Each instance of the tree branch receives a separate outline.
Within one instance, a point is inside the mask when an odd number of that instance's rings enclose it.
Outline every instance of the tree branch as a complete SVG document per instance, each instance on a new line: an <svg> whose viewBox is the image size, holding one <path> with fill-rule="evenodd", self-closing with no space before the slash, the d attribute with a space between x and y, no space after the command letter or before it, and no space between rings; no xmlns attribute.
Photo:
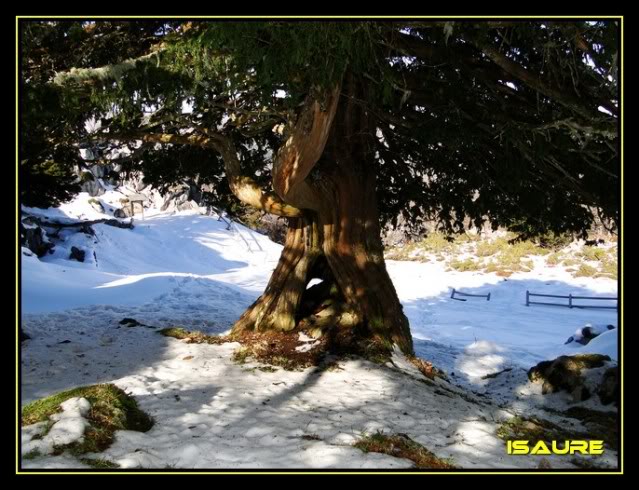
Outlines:
<svg viewBox="0 0 639 490"><path fill-rule="evenodd" d="M94 68L72 68L67 71L57 72L53 80L53 83L60 86L72 83L83 83L90 82L94 80L118 80L127 72L134 69L138 63L145 63L150 61L154 56L158 56L163 49L160 47L155 47L151 52L136 58L125 60L120 63Z"/></svg>
<svg viewBox="0 0 639 490"><path fill-rule="evenodd" d="M314 209L318 206L317 200L313 198L311 189L304 181L323 153L334 117L336 113L341 91L341 83L326 95L325 109L320 102L309 95L300 115L289 137L277 153L273 168L273 187L280 197L299 206Z"/></svg>
<svg viewBox="0 0 639 490"><path fill-rule="evenodd" d="M230 189L239 200L251 206L275 215L289 217L299 217L303 215L301 210L284 202L279 196L271 192L266 192L250 177L241 175L241 167L235 146L231 140L226 136L203 129L199 129L204 135L198 134L182 135L174 134L134 132L110 135L109 139L140 140L144 142L154 143L187 145L214 149L220 153L223 159Z"/></svg>
<svg viewBox="0 0 639 490"><path fill-rule="evenodd" d="M526 69L500 52L488 43L480 42L471 38L467 39L479 49L496 64L511 75L517 78L534 90L554 100L560 104L589 120L600 118L596 109L587 108L577 99L564 91L546 84L542 79ZM616 113L617 109L609 103L608 105L612 108L611 113Z"/></svg>

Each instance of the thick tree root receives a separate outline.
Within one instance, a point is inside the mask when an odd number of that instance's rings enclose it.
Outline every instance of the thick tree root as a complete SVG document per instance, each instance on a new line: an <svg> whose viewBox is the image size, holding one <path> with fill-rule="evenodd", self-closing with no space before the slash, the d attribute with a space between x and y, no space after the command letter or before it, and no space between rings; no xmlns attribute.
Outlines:
<svg viewBox="0 0 639 490"><path fill-rule="evenodd" d="M356 356L381 364L391 361L392 345L384 339L368 335L361 325L352 325L350 322L353 315L339 306L326 308L315 314L301 320L294 331L269 330L263 331L248 330L234 331L225 336L215 336L189 331L178 327L163 329L161 334L191 343L221 344L231 342L236 342L242 344L234 353L233 359L240 364L252 360L265 364L282 367L287 370L296 370L316 366L324 366L328 362L337 359Z"/></svg>

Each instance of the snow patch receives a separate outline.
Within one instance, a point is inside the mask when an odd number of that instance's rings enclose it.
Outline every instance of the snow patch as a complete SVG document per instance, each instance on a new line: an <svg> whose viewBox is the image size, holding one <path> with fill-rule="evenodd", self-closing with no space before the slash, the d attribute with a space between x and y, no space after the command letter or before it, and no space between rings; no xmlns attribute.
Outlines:
<svg viewBox="0 0 639 490"><path fill-rule="evenodd" d="M48 423L42 422L23 428L22 435L22 455L36 451L42 454L53 454L55 446L62 446L83 440L85 430L90 426L85 417L90 408L90 403L84 398L71 398L60 405L62 412L51 415L49 419L53 424L47 433L43 434Z"/></svg>

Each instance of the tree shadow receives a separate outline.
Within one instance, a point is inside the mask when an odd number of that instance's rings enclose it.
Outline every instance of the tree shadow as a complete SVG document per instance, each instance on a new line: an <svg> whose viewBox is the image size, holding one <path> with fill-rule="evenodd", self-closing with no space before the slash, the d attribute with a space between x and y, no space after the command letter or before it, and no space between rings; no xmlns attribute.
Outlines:
<svg viewBox="0 0 639 490"><path fill-rule="evenodd" d="M233 364L229 359L237 344L210 345L185 343L156 334L153 329L119 327L120 339L86 352L72 351L73 343L56 345L49 355L59 369L57 376L47 378L41 370L30 373L36 383L22 388L33 398L76 386L111 381L134 395L141 408L155 418L155 426L147 433L127 431L117 433L116 442L99 457L117 462L125 467L230 469L301 468L365 469L398 467L410 470L410 462L388 456L365 454L351 445L360 437L377 432L406 434L441 457L452 457L455 464L472 468L536 468L537 458L510 457L505 454L505 443L496 436L500 409L440 380L428 384L419 372L399 364L397 369L357 359L339 361L340 367L331 371L312 368L299 372L282 371L263 372L257 363ZM83 359L89 359L93 376L85 376ZM26 350L27 355L42 346L30 344ZM114 320L124 312L112 311ZM41 355L44 369L50 369ZM108 328L117 329L112 321ZM108 372L99 373L107 365Z"/></svg>

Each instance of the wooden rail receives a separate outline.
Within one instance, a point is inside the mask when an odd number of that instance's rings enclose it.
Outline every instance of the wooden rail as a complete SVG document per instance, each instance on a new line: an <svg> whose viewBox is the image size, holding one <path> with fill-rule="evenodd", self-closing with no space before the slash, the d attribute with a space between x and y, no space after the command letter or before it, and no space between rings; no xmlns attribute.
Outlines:
<svg viewBox="0 0 639 490"><path fill-rule="evenodd" d="M617 309L618 305L613 306L603 305L578 305L574 304L573 300L591 300L618 301L618 297L601 297L581 296L569 294L567 295L557 295L533 293L527 290L526 293L526 306L535 305L539 305L562 306L572 308L585 308L608 309ZM535 297L544 297L553 298L568 299L568 304L544 302L532 301L529 299L534 296Z"/></svg>

